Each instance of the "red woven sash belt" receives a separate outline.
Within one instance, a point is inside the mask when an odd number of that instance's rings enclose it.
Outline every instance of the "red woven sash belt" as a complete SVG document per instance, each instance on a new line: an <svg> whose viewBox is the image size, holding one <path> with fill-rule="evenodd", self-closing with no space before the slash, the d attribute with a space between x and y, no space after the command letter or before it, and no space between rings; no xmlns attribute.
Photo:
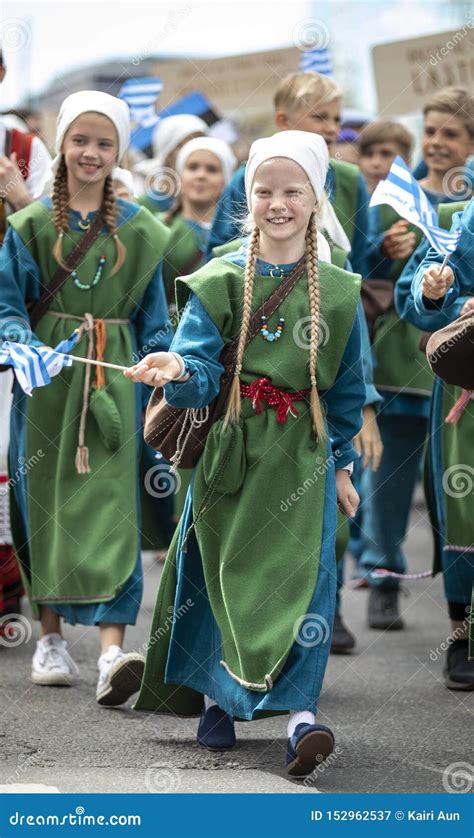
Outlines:
<svg viewBox="0 0 474 838"><path fill-rule="evenodd" d="M268 406L276 409L278 423L285 423L289 412L293 416L297 416L298 412L293 403L304 400L310 391L309 389L296 391L286 392L274 386L269 378L258 378L249 385L241 384L240 387L241 396L251 398L253 407L257 413L261 413L263 409L262 402L266 402Z"/></svg>

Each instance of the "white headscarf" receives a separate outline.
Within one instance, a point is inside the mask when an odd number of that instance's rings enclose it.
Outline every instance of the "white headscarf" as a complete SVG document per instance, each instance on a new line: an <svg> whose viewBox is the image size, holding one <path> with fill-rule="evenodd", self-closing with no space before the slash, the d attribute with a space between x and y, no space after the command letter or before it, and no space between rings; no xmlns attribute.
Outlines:
<svg viewBox="0 0 474 838"><path fill-rule="evenodd" d="M103 92L97 91L79 91L67 97L62 103L57 119L55 143L56 154L41 186L39 194L44 196L50 194L51 190L61 157L61 147L67 131L73 122L83 113L93 112L101 114L109 118L116 128L118 140L118 164L127 150L130 142L130 121L128 105L122 100ZM114 177L114 170L111 176Z"/></svg>
<svg viewBox="0 0 474 838"><path fill-rule="evenodd" d="M283 157L293 160L299 164L307 174L319 205L318 226L329 235L333 242L347 252L351 251L351 244L343 228L336 215L335 211L324 190L329 162L329 156L326 143L321 136L313 133L293 130L278 132L271 137L258 140L253 143L250 150L245 176L245 182L248 205L250 209L251 189L256 170L261 163L268 159L275 157Z"/></svg>
<svg viewBox="0 0 474 838"><path fill-rule="evenodd" d="M315 194L316 201L320 203L323 192L329 163L329 155L327 145L321 136L313 133L295 130L288 130L277 133L270 137L257 140L251 146L245 172L245 185L248 205L250 210L251 191L257 167L267 160L278 157L290 159L299 164L306 174Z"/></svg>
<svg viewBox="0 0 474 838"><path fill-rule="evenodd" d="M208 151L218 158L221 163L225 184L228 184L237 165L237 159L229 145L223 140L217 138L205 137L199 137L191 140L182 147L178 153L176 161L176 171L181 176L187 160L191 154L197 151Z"/></svg>
<svg viewBox="0 0 474 838"><path fill-rule="evenodd" d="M245 172L245 184L248 206L251 210L251 191L256 171L259 165L267 160L277 157L281 157L293 160L300 165L307 175L318 203L322 202L329 161L329 155L327 145L323 138L319 135L308 132L293 130L286 130L278 133L268 138L263 138L256 141L251 146ZM329 245L319 229L317 233L318 243L318 258L322 261L331 262L331 254Z"/></svg>
<svg viewBox="0 0 474 838"><path fill-rule="evenodd" d="M124 101L107 93L99 91L79 91L67 97L62 103L57 120L55 147L59 156L64 136L71 125L82 113L93 112L101 114L109 118L115 126L118 137L118 164L121 161L130 143L130 114L128 106Z"/></svg>
<svg viewBox="0 0 474 838"><path fill-rule="evenodd" d="M192 134L199 133L207 135L209 126L197 116L189 114L168 116L160 120L153 133L152 141L153 157L139 162L133 169L138 173L145 176L151 172L158 173L159 168L164 166L167 158L176 147Z"/></svg>

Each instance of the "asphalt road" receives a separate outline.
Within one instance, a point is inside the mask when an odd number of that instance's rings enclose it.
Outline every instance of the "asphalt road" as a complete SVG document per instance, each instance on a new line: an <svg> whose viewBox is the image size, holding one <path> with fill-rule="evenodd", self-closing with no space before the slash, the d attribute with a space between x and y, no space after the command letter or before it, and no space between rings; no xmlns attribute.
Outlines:
<svg viewBox="0 0 474 838"><path fill-rule="evenodd" d="M409 594L401 600L407 627L404 632L377 632L365 628L367 592L345 588L342 613L359 640L356 654L330 657L318 719L335 730L338 745L329 765L321 766L312 782L290 781L285 773L286 720L282 717L237 725L238 746L229 754L211 754L195 745L196 719L178 719L133 713L130 703L121 709L104 709L95 704L97 629L66 626L65 633L82 675L77 687L60 689L35 686L29 681L29 666L38 632L36 624L30 641L13 648L0 648L0 690L2 709L0 716L0 790L46 790L66 792L277 792L289 793L368 792L443 792L450 767L460 762L472 762L472 720L473 694L448 691L442 681L443 656L435 651L450 633L439 578L409 583ZM147 639L161 566L147 555L145 597L138 625L127 632L126 649L140 648ZM413 510L407 547L412 571L426 570L430 566L431 539L423 508Z"/></svg>

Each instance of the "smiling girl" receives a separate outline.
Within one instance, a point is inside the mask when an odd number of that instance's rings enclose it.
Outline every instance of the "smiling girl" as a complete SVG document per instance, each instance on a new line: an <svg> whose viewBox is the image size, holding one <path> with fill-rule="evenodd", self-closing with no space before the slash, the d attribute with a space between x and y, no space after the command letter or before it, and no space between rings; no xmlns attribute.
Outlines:
<svg viewBox="0 0 474 838"><path fill-rule="evenodd" d="M181 179L180 193L173 209L161 218L169 228L170 234L164 258L163 274L168 301L174 303L174 284L177 277L189 274L195 270L203 263L216 206L224 187L230 180L237 161L230 147L222 139L201 137L193 139L184 145L177 154L176 170Z"/></svg>
<svg viewBox="0 0 474 838"><path fill-rule="evenodd" d="M15 387L10 450L10 472L19 476L12 489L12 525L14 541L34 615L41 619L41 636L33 658L32 679L36 685L71 685L79 673L61 635L61 618L70 623L100 627L101 652L96 698L101 705L122 704L137 688L143 668L141 655L122 653L125 625L135 623L143 588L139 549L140 526L137 493L140 419L145 395L119 374L78 363L60 373L49 386L34 390L31 400ZM0 262L0 321L22 323L26 342L53 346L79 328L81 337L73 352L88 357L125 364L147 343L167 349L171 338L160 266L166 238L165 228L145 209L114 197L112 173L128 147L130 131L126 104L105 93L84 90L65 99L58 116L52 199L42 200L11 216ZM47 286L98 217L97 237L69 275L32 332L28 312ZM35 465L28 470L19 466L32 458Z"/></svg>
<svg viewBox="0 0 474 838"><path fill-rule="evenodd" d="M328 163L327 145L321 137L300 131L288 131L253 143L245 173L251 225L248 243L177 283L190 297L169 352L154 354L125 374L133 379L164 388L167 401L178 407L204 407L216 396L223 368L219 360L222 348L239 336L232 387L224 416L214 424L194 473L182 518L166 561L157 601L143 687L135 709L189 715L202 711L197 737L201 746L222 751L235 745L234 720L289 712L288 773L303 777L334 749L334 736L328 726L316 723L315 716L330 645L336 584L334 545L338 504L352 518L359 502L350 478L351 464L356 455L351 441L360 428L365 389L360 360L360 328L356 313L360 279L327 263L329 247L316 228L316 213L322 196ZM262 315L259 331L247 342L252 314L266 303L296 267L295 284L274 312Z"/></svg>

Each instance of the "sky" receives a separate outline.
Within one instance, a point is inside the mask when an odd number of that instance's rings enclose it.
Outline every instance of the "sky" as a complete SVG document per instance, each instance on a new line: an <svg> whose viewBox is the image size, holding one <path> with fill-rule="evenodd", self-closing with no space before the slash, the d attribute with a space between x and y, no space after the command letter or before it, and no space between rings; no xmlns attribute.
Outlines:
<svg viewBox="0 0 474 838"><path fill-rule="evenodd" d="M56 2L29 2L2 0L0 16L0 40L3 46L8 72L0 92L0 109L15 106L29 94L40 92L57 75L85 64L126 56L169 55L220 56L296 45L302 32L328 32L330 46L341 61L348 62L357 74L360 96L369 109L375 104L369 49L373 44L441 31L462 26L469 17L471 4L450 0L354 0L323 2L312 0L196 0L152 1L134 0L124 3L114 0L60 0Z"/></svg>

